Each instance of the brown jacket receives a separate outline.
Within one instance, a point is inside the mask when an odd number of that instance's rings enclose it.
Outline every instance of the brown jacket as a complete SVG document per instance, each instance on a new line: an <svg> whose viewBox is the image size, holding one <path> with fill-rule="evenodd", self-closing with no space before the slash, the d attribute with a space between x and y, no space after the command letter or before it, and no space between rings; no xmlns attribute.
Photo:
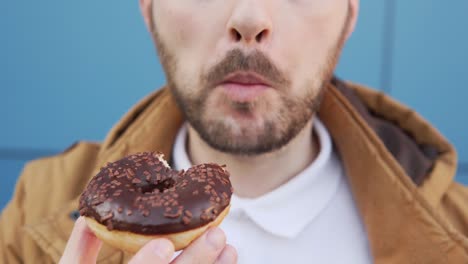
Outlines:
<svg viewBox="0 0 468 264"><path fill-rule="evenodd" d="M353 84L333 80L326 91L319 115L331 134L344 163L355 200L367 232L372 253L375 263L435 263L468 263L468 189L452 181L456 172L457 160L455 149L439 133L417 114L381 93ZM65 246L72 227L78 204L77 199L87 182L103 164L134 152L152 150L160 150L170 157L175 134L184 119L167 89L163 89L147 97L130 111L111 131L102 144L80 142L59 155L30 162L25 168L18 182L13 199L2 213L0 220L0 263L54 263L58 261ZM104 246L99 258L99 263L120 263L128 260L128 256L114 249Z"/></svg>

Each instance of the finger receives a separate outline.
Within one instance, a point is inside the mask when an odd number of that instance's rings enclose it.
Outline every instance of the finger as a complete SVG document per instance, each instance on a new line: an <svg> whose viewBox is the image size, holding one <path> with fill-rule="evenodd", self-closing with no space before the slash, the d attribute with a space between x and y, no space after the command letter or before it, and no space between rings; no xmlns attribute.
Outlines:
<svg viewBox="0 0 468 264"><path fill-rule="evenodd" d="M64 252L60 261L60 263L95 263L97 259L98 254L101 247L102 243L93 233L88 227L83 217L79 217L76 221L73 229Z"/></svg>
<svg viewBox="0 0 468 264"><path fill-rule="evenodd" d="M208 230L204 235L197 239L188 247L174 260L174 264L202 263L214 263L226 244L226 238L223 231L217 227L213 227Z"/></svg>
<svg viewBox="0 0 468 264"><path fill-rule="evenodd" d="M157 239L149 242L141 249L137 253L130 261L129 264L144 264L148 263L155 264L165 264L169 263L174 253L174 248L173 243L166 239Z"/></svg>
<svg viewBox="0 0 468 264"><path fill-rule="evenodd" d="M230 245L226 245L226 246L221 253L215 263L218 264L233 264L237 263L237 253L236 249L232 246Z"/></svg>

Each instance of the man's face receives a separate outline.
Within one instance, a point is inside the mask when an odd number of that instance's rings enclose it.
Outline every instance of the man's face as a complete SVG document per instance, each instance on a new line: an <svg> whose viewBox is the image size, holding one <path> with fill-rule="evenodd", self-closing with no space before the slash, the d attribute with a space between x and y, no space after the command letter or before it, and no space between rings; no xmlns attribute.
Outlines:
<svg viewBox="0 0 468 264"><path fill-rule="evenodd" d="M152 0L151 15L154 37L169 86L190 124L210 146L222 151L235 154L250 155L265 153L282 147L298 134L311 119L319 104L324 85L330 79L344 42L352 26L348 0L164 0Z"/></svg>

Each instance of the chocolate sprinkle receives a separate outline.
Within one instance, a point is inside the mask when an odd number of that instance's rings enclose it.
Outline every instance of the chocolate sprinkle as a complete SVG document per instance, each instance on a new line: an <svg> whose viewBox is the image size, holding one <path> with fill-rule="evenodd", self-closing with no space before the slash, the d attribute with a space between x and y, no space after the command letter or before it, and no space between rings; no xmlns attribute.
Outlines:
<svg viewBox="0 0 468 264"><path fill-rule="evenodd" d="M190 218L186 216L185 215L182 219L182 221L184 225L188 225L190 222Z"/></svg>

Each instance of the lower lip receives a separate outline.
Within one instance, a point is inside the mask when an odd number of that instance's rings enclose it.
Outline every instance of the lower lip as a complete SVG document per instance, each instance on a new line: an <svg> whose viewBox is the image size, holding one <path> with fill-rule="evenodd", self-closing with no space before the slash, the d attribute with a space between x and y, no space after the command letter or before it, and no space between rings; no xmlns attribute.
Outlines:
<svg viewBox="0 0 468 264"><path fill-rule="evenodd" d="M262 94L265 90L270 87L262 84L257 84L249 85L251 84L228 83L224 83L220 86L224 89L224 91L231 100L239 102L248 102L253 100Z"/></svg>

